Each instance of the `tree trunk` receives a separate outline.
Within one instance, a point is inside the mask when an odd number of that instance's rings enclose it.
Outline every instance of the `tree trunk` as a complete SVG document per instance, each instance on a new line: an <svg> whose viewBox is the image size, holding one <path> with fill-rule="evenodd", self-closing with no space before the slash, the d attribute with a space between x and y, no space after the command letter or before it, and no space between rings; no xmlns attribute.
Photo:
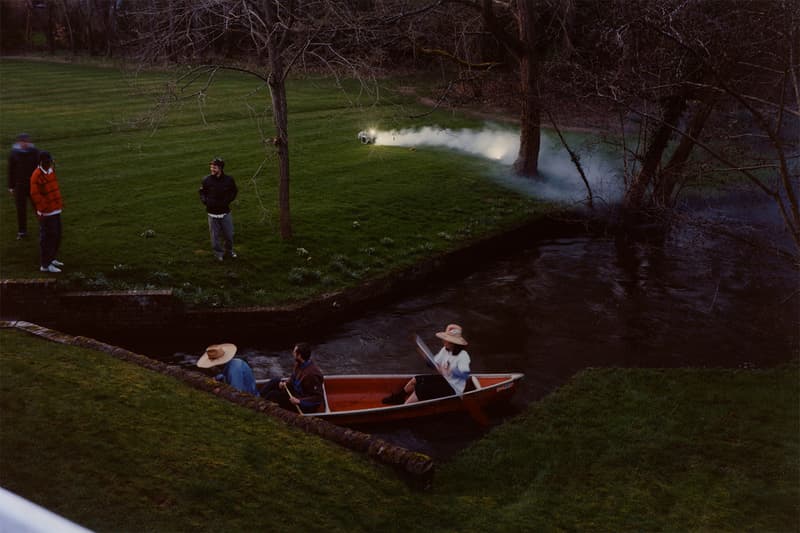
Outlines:
<svg viewBox="0 0 800 533"><path fill-rule="evenodd" d="M520 135L520 146L518 156L513 168L516 174L533 177L538 176L538 159L540 148L541 116L541 104L538 83L538 62L527 54L520 61L522 100Z"/></svg>
<svg viewBox="0 0 800 533"><path fill-rule="evenodd" d="M62 0L61 4L63 10L65 25L67 30L67 34L69 39L70 51L73 56L77 55L77 50L76 46L75 37L72 26L70 18L70 12L66 0Z"/></svg>
<svg viewBox="0 0 800 533"><path fill-rule="evenodd" d="M25 18L24 41L24 46L25 50L29 50L33 49L32 42L32 29L33 7L31 4L27 4L25 10Z"/></svg>
<svg viewBox="0 0 800 533"><path fill-rule="evenodd" d="M692 117L687 136L683 136L677 148L660 174L658 186L654 192L655 201L664 206L670 206L674 204L674 194L681 176L681 172L695 145L694 139L698 139L714 106L714 99L709 99L702 102Z"/></svg>
<svg viewBox="0 0 800 533"><path fill-rule="evenodd" d="M658 170L664 153L669 143L673 130L684 110L686 103L685 96L682 92L667 98L661 120L651 140L644 157L641 170L630 185L624 197L624 206L629 209L640 209L643 205L646 192Z"/></svg>
<svg viewBox="0 0 800 533"><path fill-rule="evenodd" d="M274 34L269 37L267 44L270 67L268 82L272 103L274 123L276 128L275 146L278 154L279 166L279 206L280 232L283 240L291 240L292 234L290 211L290 181L288 135L288 111L284 73L284 67L282 51L277 36ZM276 3L268 0L264 3L265 17L269 28L277 28L278 24Z"/></svg>
<svg viewBox="0 0 800 533"><path fill-rule="evenodd" d="M97 54L94 37L95 19L94 21L95 13L93 2L90 0L83 4L86 8L85 14L79 6L78 12L82 19L84 27L85 41L85 45L88 49L89 56L94 56Z"/></svg>
<svg viewBox="0 0 800 533"><path fill-rule="evenodd" d="M288 139L288 114L285 85L282 75L282 71L273 71L269 78L269 83L276 133L275 143L278 155L279 165L279 205L280 231L282 239L287 240L292 237L292 233L290 213L290 206L289 185L290 181Z"/></svg>
<svg viewBox="0 0 800 533"><path fill-rule="evenodd" d="M110 1L105 11L106 22L105 25L106 30L105 41L106 48L105 53L106 57L112 57L113 53L113 44L118 37L118 30L116 8L116 1Z"/></svg>
<svg viewBox="0 0 800 533"><path fill-rule="evenodd" d="M55 37L54 8L49 2L46 7L47 11L47 36L48 50L51 56L55 54Z"/></svg>
<svg viewBox="0 0 800 533"><path fill-rule="evenodd" d="M520 30L520 38L524 48L519 58L520 66L520 85L522 96L520 136L520 146L518 156L513 168L516 174L533 177L538 175L538 159L540 148L541 110L541 100L539 82L539 61L533 16L533 8L531 0L522 0L518 6Z"/></svg>

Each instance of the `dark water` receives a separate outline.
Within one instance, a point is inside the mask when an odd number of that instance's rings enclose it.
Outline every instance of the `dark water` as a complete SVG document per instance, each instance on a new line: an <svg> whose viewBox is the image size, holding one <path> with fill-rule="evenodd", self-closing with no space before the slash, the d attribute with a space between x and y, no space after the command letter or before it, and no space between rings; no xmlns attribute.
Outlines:
<svg viewBox="0 0 800 533"><path fill-rule="evenodd" d="M440 346L433 334L452 321L463 326L475 371L522 371L526 377L508 413L495 413L496 424L565 383L575 373L587 367L715 367L742 368L765 367L785 362L797 356L800 334L800 278L790 262L769 251L743 244L737 236L787 243L775 218L767 213L769 205L734 199L731 204L703 209L708 221L700 225L680 223L659 243L634 242L620 238L583 238L542 242L461 279L411 294L390 306L343 325L325 338L315 338L311 331L306 339L315 344L315 358L326 373L413 373L426 371L411 342L411 334L418 333L433 347ZM454 416L447 419L362 428L399 444L444 459L482 434L469 419ZM250 362L259 378L286 373L290 367L289 346L273 346L267 338L261 346L240 346L240 353ZM172 361L191 366L198 354L175 354ZM730 222L744 210L750 214L747 226ZM719 235L713 227L721 225L738 238Z"/></svg>

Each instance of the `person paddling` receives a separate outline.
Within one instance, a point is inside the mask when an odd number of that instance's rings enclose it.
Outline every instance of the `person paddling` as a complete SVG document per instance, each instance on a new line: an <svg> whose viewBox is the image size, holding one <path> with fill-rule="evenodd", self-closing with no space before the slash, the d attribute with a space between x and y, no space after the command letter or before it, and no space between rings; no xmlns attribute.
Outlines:
<svg viewBox="0 0 800 533"><path fill-rule="evenodd" d="M312 359L311 346L307 343L302 342L296 344L291 352L295 362L291 376L287 379L279 378L274 378L267 382L260 393L263 398L279 405L285 409L290 410L295 409L302 413L311 413L317 411L323 403L324 398L323 389L324 377L322 372Z"/></svg>
<svg viewBox="0 0 800 533"><path fill-rule="evenodd" d="M437 332L436 336L443 340L443 346L433 359L434 363L439 374L435 375L419 375L412 378L402 389L383 399L383 403L389 405L408 404L423 400L438 398L455 394L463 395L470 372L470 356L464 348L469 343L464 339L461 326L454 324L450 324L441 332Z"/></svg>

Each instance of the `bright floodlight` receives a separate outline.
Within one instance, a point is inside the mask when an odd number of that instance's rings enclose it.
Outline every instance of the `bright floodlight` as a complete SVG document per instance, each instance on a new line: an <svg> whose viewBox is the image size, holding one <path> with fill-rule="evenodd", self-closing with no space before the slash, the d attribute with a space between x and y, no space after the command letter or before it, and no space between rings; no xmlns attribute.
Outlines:
<svg viewBox="0 0 800 533"><path fill-rule="evenodd" d="M374 129L368 130L363 130L358 133L357 137L359 141L363 144L373 144L376 139L376 133Z"/></svg>

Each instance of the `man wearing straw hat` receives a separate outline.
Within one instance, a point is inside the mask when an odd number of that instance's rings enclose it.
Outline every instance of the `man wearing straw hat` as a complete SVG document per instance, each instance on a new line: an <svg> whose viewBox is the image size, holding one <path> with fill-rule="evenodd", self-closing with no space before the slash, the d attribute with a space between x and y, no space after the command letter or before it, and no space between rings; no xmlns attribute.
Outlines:
<svg viewBox="0 0 800 533"><path fill-rule="evenodd" d="M257 395L256 382L251 368L245 361L235 358L237 347L233 344L226 343L222 344L209 346L196 363L197 367L206 369L223 365L220 373L215 376L215 379L231 386L239 390L250 394Z"/></svg>

